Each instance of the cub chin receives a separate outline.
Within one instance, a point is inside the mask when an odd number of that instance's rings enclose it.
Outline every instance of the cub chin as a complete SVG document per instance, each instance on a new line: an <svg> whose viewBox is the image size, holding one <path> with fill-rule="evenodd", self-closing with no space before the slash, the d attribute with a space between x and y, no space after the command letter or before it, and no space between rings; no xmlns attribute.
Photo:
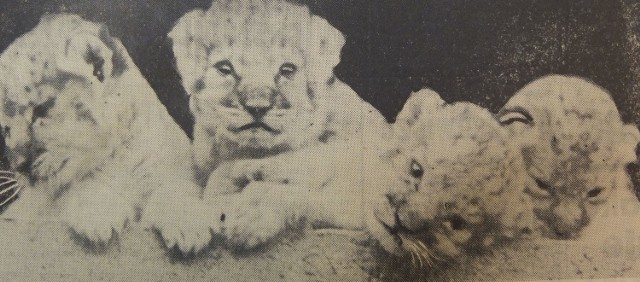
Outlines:
<svg viewBox="0 0 640 282"><path fill-rule="evenodd" d="M603 208L607 210L616 206L621 207L623 198L628 198L625 205L638 205L631 189L630 181L625 169L628 163L636 162L635 148L640 140L640 135L635 125L627 125L622 122L615 104L607 92L598 86L581 78L556 75L550 75L531 82L512 97L499 113L500 122L510 130L512 141L521 153L528 176L526 183L526 192L531 196L536 216L545 223L544 234L552 238L567 239L578 237L582 234L582 230L590 224Z"/></svg>
<svg viewBox="0 0 640 282"><path fill-rule="evenodd" d="M373 215L367 228L379 240L382 247L391 253L410 259L417 265L429 265L438 260L444 260L483 250L499 242L525 236L538 228L529 198L523 191L523 171L520 157L508 144L507 134L490 112L475 105L468 103L447 104L433 91L423 90L410 97L399 116L394 127L397 131L398 147L389 154L399 185L386 187L384 196L373 202Z"/></svg>

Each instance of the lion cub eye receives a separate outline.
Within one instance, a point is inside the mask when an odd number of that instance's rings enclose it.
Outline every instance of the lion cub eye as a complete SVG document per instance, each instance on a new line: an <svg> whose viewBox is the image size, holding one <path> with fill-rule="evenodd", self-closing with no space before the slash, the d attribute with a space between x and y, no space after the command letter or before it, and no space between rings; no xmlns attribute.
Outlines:
<svg viewBox="0 0 640 282"><path fill-rule="evenodd" d="M537 178L536 177L535 181L537 185L540 189L545 191L549 191L551 190L551 186L547 183Z"/></svg>
<svg viewBox="0 0 640 282"><path fill-rule="evenodd" d="M103 60L105 59L102 59L97 62L94 65L93 75L101 82L104 82L104 73L103 66L105 61Z"/></svg>
<svg viewBox="0 0 640 282"><path fill-rule="evenodd" d="M297 71L297 67L294 64L290 63L285 63L280 67L279 72L279 74L289 79L291 79L296 72Z"/></svg>
<svg viewBox="0 0 640 282"><path fill-rule="evenodd" d="M411 176L415 178L422 178L424 171L420 163L415 160L412 160L409 167L409 171Z"/></svg>
<svg viewBox="0 0 640 282"><path fill-rule="evenodd" d="M226 76L231 75L235 73L235 71L231 63L227 60L223 60L214 64L214 67L224 76Z"/></svg>
<svg viewBox="0 0 640 282"><path fill-rule="evenodd" d="M505 110L501 111L498 115L499 122L503 125L509 125L515 122L526 124L533 124L533 119L531 115L530 115L528 111L522 108L514 108L516 109Z"/></svg>
<svg viewBox="0 0 640 282"><path fill-rule="evenodd" d="M590 198L594 198L601 194L603 192L604 188L601 187L597 187L587 192L587 197Z"/></svg>

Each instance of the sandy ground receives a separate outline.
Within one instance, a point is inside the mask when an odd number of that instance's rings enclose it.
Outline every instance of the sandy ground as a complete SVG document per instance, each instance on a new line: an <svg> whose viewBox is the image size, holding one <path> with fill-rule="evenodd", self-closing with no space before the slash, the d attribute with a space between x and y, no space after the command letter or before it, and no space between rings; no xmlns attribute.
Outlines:
<svg viewBox="0 0 640 282"><path fill-rule="evenodd" d="M0 277L14 281L99 281L103 280L126 281L259 281L367 281L390 280L395 281L418 280L505 280L558 279L640 277L640 252L633 240L614 240L612 245L586 246L569 242L548 240L521 242L453 263L438 265L437 270L416 271L408 260L392 259L380 254L363 233L339 231L309 231L304 235L292 235L266 249L247 254L239 254L213 248L204 254L191 260L177 259L164 250L152 232L133 227L123 234L116 243L105 251L95 252L79 244L62 224L51 221L23 223L7 220L0 220L0 244L2 251L0 258Z"/></svg>

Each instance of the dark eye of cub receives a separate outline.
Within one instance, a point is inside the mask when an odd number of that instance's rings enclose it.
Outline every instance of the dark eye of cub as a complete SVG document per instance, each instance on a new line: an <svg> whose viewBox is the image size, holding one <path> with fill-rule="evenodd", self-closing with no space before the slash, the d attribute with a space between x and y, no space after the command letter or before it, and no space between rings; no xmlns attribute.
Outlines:
<svg viewBox="0 0 640 282"><path fill-rule="evenodd" d="M103 68L105 60L103 59L100 60L93 64L95 65L94 66L93 75L101 82L105 81L104 80L104 73Z"/></svg>
<svg viewBox="0 0 640 282"><path fill-rule="evenodd" d="M213 66L224 76L230 75L235 73L235 71L231 63L227 60L223 60L223 61L218 62Z"/></svg>
<svg viewBox="0 0 640 282"><path fill-rule="evenodd" d="M415 178L420 178L423 176L424 172L424 171L421 165L416 160L412 160L412 161L409 168L410 175Z"/></svg>
<svg viewBox="0 0 640 282"><path fill-rule="evenodd" d="M547 191L551 190L551 186L548 184L539 179L536 178L535 180L538 187L543 190Z"/></svg>
<svg viewBox="0 0 640 282"><path fill-rule="evenodd" d="M285 63L280 67L279 72L279 74L289 79L291 79L296 72L297 71L297 67L294 64L290 63Z"/></svg>
<svg viewBox="0 0 640 282"><path fill-rule="evenodd" d="M99 56L93 51L91 51L86 54L85 60L89 63L93 65L93 73L92 73L100 82L104 82L105 76L104 72L104 68L105 60Z"/></svg>
<svg viewBox="0 0 640 282"><path fill-rule="evenodd" d="M596 197L601 194L601 193L604 189L600 187L597 187L587 192L587 197L592 198Z"/></svg>

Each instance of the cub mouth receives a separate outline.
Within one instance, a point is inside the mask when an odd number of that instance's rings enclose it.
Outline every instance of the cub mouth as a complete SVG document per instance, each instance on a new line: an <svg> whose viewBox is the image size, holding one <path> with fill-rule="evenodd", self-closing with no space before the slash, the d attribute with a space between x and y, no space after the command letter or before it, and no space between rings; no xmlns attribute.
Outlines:
<svg viewBox="0 0 640 282"><path fill-rule="evenodd" d="M232 129L231 130L232 132L237 133L248 130L255 129L260 129L264 130L273 134L279 134L282 132L278 130L271 127L265 123L261 122L253 122L244 125L238 128Z"/></svg>
<svg viewBox="0 0 640 282"><path fill-rule="evenodd" d="M417 240L419 236L422 232L413 231L402 225L396 212L395 217L395 222L392 226L379 219L376 220L384 227L388 234L389 234L393 237L395 241L398 246L402 246L405 240Z"/></svg>

